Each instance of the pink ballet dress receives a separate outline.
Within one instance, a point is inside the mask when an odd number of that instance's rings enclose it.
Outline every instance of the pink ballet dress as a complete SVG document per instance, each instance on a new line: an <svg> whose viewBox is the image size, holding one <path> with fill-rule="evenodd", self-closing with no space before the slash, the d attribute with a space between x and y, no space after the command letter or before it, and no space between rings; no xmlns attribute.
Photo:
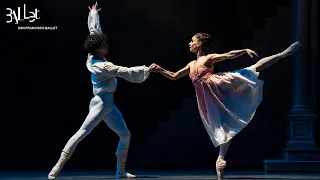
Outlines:
<svg viewBox="0 0 320 180"><path fill-rule="evenodd" d="M191 66L189 75L195 88L200 116L214 146L216 147L229 141L249 123L253 117L257 108L262 101L263 93L263 81L258 79L258 73L253 70L251 67L235 71L213 74L213 67L209 68L202 65L197 65L196 64Z"/></svg>

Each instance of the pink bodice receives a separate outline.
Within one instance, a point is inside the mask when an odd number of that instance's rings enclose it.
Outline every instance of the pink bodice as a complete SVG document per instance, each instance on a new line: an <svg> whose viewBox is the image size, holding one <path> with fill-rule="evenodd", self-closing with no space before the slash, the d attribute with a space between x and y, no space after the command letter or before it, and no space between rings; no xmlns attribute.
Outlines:
<svg viewBox="0 0 320 180"><path fill-rule="evenodd" d="M199 80L203 78L207 79L213 74L214 66L213 66L210 68L203 65L198 65L195 63L190 67L190 71L189 76L192 82L196 82L194 81Z"/></svg>

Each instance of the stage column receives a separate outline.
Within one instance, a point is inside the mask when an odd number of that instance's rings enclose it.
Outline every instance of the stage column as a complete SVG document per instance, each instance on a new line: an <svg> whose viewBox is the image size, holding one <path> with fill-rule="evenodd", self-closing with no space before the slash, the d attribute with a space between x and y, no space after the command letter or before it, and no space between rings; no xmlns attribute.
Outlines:
<svg viewBox="0 0 320 180"><path fill-rule="evenodd" d="M316 88L316 75L316 63L317 59L316 44L317 31L314 29L317 23L315 18L317 10L316 0L292 0L293 34L293 41L300 41L302 45L300 49L293 55L294 67L293 74L294 82L293 80L292 108L287 117L289 128L289 139L284 150L283 159L269 160L264 160L265 171L320 171L320 151L317 147L314 137L314 132L315 128L314 123L317 118L315 111L315 106L316 92L314 88Z"/></svg>

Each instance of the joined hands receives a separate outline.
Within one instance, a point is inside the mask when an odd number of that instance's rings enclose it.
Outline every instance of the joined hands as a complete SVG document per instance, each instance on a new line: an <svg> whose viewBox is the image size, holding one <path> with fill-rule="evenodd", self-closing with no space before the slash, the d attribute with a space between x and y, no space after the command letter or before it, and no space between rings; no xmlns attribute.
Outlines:
<svg viewBox="0 0 320 180"><path fill-rule="evenodd" d="M157 73L161 71L162 70L161 66L158 65L154 63L149 66L149 71L152 72L156 72Z"/></svg>

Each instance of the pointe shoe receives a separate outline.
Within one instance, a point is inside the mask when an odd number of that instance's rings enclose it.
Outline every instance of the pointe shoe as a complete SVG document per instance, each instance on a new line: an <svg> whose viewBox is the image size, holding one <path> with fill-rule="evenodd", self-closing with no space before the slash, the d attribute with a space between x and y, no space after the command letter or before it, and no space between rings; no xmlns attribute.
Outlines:
<svg viewBox="0 0 320 180"><path fill-rule="evenodd" d="M120 172L116 174L116 179L125 178L136 178L136 176L127 172L121 173Z"/></svg>
<svg viewBox="0 0 320 180"><path fill-rule="evenodd" d="M298 50L300 48L301 44L298 40L297 42L296 42L289 46L286 50L282 52L284 58L285 57L292 55L296 50Z"/></svg>
<svg viewBox="0 0 320 180"><path fill-rule="evenodd" d="M224 174L223 171L226 166L226 161L224 160L220 157L219 157L216 162L216 169L217 175L217 179L220 180L224 178Z"/></svg>

